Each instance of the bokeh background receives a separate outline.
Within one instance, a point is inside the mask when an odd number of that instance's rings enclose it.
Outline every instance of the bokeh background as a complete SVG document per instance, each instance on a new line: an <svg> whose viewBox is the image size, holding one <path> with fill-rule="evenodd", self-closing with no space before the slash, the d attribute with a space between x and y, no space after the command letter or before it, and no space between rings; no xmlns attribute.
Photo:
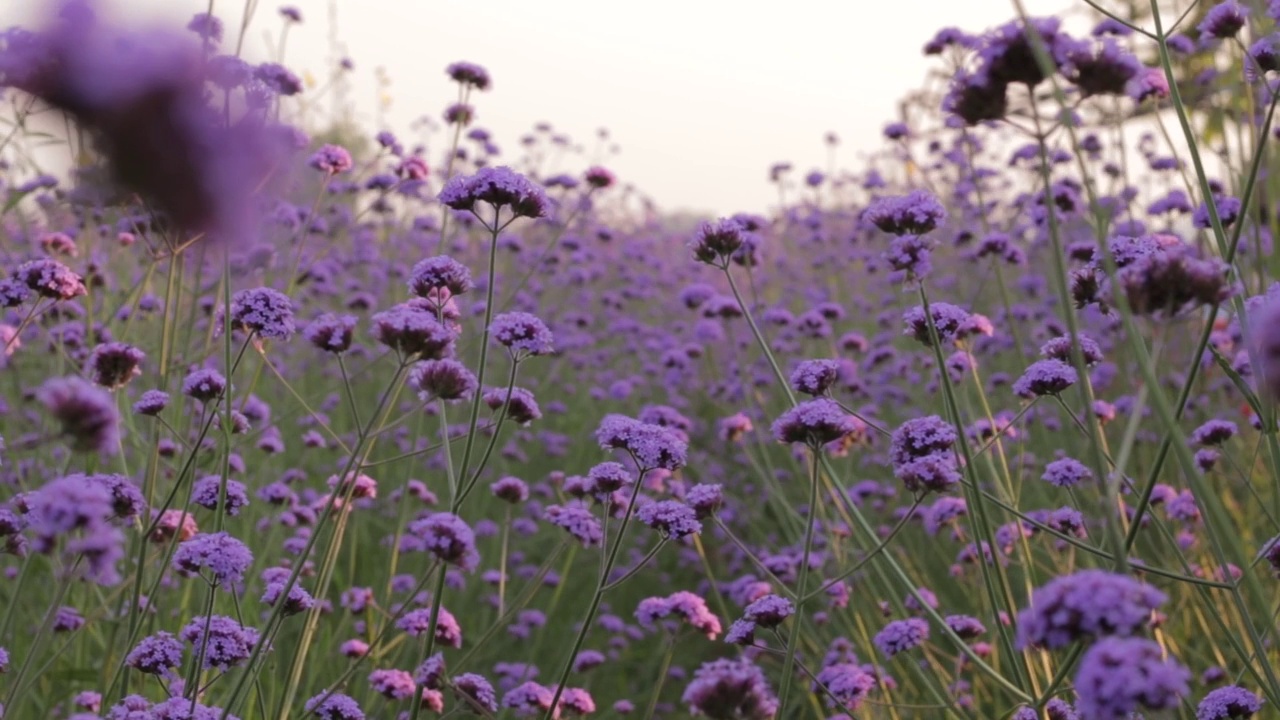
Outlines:
<svg viewBox="0 0 1280 720"><path fill-rule="evenodd" d="M252 17L242 51L251 61L277 57L284 26L277 9L287 3L301 10L305 22L290 29L284 41L284 62L310 82L302 108L309 131L339 120L369 132L388 128L407 139L421 117L435 123L457 92L443 72L448 63L462 59L488 68L495 87L473 97L478 126L488 129L506 153L515 154L522 136L543 121L585 152L554 159L572 172L591 162L603 163L670 212L726 213L764 210L777 196L767 181L771 164L790 161L798 174L854 163L860 152L880 145L879 132L886 122L901 119L901 100L909 93L944 81L929 74L942 68L938 60L921 55L921 47L939 28L950 25L978 33L1017 14L1011 0L796 0L786 3L744 3L721 0L648 0L644 2L599 2L595 0L305 0L213 0L213 12L227 23L226 47L235 45L247 7ZM106 0L101 5L123 18L180 24L209 9L210 0ZM0 25L30 22L49 10L50 0L6 0L0 4ZM1022 0L1029 14L1081 12L1086 6L1061 0ZM345 56L354 68L336 83L332 71ZM829 132L839 137L834 159L824 139ZM433 158L445 149L429 146Z"/></svg>

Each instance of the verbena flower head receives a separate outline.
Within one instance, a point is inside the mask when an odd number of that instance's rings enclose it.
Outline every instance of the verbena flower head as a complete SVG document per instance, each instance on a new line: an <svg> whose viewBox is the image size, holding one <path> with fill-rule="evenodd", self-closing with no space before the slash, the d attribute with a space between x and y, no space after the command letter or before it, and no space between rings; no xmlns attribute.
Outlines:
<svg viewBox="0 0 1280 720"><path fill-rule="evenodd" d="M544 517L547 521L563 529L576 539L585 547L589 547L601 544L603 537L603 530L599 520L592 513L589 509L578 505L550 505L545 508Z"/></svg>
<svg viewBox="0 0 1280 720"><path fill-rule="evenodd" d="M984 39L980 54L983 71L997 84L1009 84L1018 83L1033 87L1045 80L1048 76L1041 64L1035 49L1038 45L1044 52L1051 70L1061 66L1065 49L1073 42L1061 29L1061 22L1056 18L1030 18L1025 23L1019 20L1007 23L990 32Z"/></svg>
<svg viewBox="0 0 1280 720"><path fill-rule="evenodd" d="M964 336L971 315L968 311L949 303L933 301L930 305L930 313L939 341L945 346ZM930 330L930 325L922 306L916 306L906 311L903 315L905 327L904 334L910 335L926 346L933 347L933 336Z"/></svg>
<svg viewBox="0 0 1280 720"><path fill-rule="evenodd" d="M264 338L284 341L289 339L295 331L292 302L285 294L273 289L263 287L239 291L232 296L230 315L231 324L233 328L256 334Z"/></svg>
<svg viewBox="0 0 1280 720"><path fill-rule="evenodd" d="M259 632L254 628L243 626L233 618L222 616L203 617L197 615L180 631L179 636L193 648L194 652L199 653L203 646L205 654L202 665L204 669L216 668L224 672L247 661L260 637Z"/></svg>
<svg viewBox="0 0 1280 720"><path fill-rule="evenodd" d="M454 677L450 681L461 702L476 706L487 712L496 713L499 707L497 697L491 684L484 677L474 673L464 673Z"/></svg>
<svg viewBox="0 0 1280 720"><path fill-rule="evenodd" d="M450 297L467 293L474 287L469 269L463 264L448 256L435 256L420 261L413 267L408 284L410 291L419 297L430 298L441 290L447 291Z"/></svg>
<svg viewBox="0 0 1280 720"><path fill-rule="evenodd" d="M86 363L86 372L95 384L111 389L122 387L142 372L141 366L146 356L143 351L131 345L120 342L110 342L101 344L95 347Z"/></svg>
<svg viewBox="0 0 1280 720"><path fill-rule="evenodd" d="M334 692L332 693L322 693L311 698L304 703L304 710L322 720L365 720L366 716L356 701L351 697L342 693Z"/></svg>
<svg viewBox="0 0 1280 720"><path fill-rule="evenodd" d="M430 402L438 399L450 402L454 402L470 398L478 388L478 382L475 376L459 361L449 358L437 360L429 360L415 364L410 373L408 381L410 386L418 391L418 395L423 401Z"/></svg>
<svg viewBox="0 0 1280 720"><path fill-rule="evenodd" d="M1256 694L1236 684L1215 689L1208 693L1196 707L1196 720L1229 720L1249 718L1261 710L1262 701Z"/></svg>
<svg viewBox="0 0 1280 720"><path fill-rule="evenodd" d="M664 500L647 504L637 512L636 517L642 523L658 531L666 538L677 539L700 533L703 528L693 509L684 503L673 500Z"/></svg>
<svg viewBox="0 0 1280 720"><path fill-rule="evenodd" d="M1222 39L1234 37L1247 23L1249 9L1235 0L1227 0L1209 9L1196 29L1204 36Z"/></svg>
<svg viewBox="0 0 1280 720"><path fill-rule="evenodd" d="M723 487L719 484L712 484L700 483L692 487L686 492L685 501L694 511L697 518L703 519L715 513L723 503Z"/></svg>
<svg viewBox="0 0 1280 720"><path fill-rule="evenodd" d="M1136 634L1150 623L1153 612L1167 599L1164 593L1131 577L1100 570L1084 570L1056 578L1033 592L1031 606L1020 612L1018 618L1017 646L1021 649L1034 646L1055 649L1067 646L1076 640L1112 636L1128 636Z"/></svg>
<svg viewBox="0 0 1280 720"><path fill-rule="evenodd" d="M687 685L681 699L689 707L691 713L717 719L758 720L772 720L778 712L778 700L770 688L762 670L748 660L720 659L704 663L695 671L691 682Z"/></svg>
<svg viewBox="0 0 1280 720"><path fill-rule="evenodd" d="M521 387L501 388L496 387L487 389L482 394L482 399L488 407L494 410L501 408L505 409L507 419L520 425L527 425L542 417L542 412L531 392Z"/></svg>
<svg viewBox="0 0 1280 720"><path fill-rule="evenodd" d="M1040 347L1040 355L1046 359L1055 359L1068 364L1072 364L1072 340L1070 336L1062 335L1053 338ZM1088 366L1095 365L1103 360L1104 356L1100 347L1094 339L1084 335L1078 335L1076 340L1079 345L1084 363Z"/></svg>
<svg viewBox="0 0 1280 720"><path fill-rule="evenodd" d="M816 359L799 362L791 374L790 379L791 388L798 392L815 396L823 395L833 385L839 380L841 367L839 361L831 359Z"/></svg>
<svg viewBox="0 0 1280 720"><path fill-rule="evenodd" d="M778 626L787 618L794 614L795 610L794 604L786 598L773 594L769 594L750 603L744 610L744 618L763 628L772 628Z"/></svg>
<svg viewBox="0 0 1280 720"><path fill-rule="evenodd" d="M1238 433L1238 427L1234 422L1220 419L1211 419L1195 429L1191 434L1189 439L1196 444L1207 446L1218 446L1224 444Z"/></svg>
<svg viewBox="0 0 1280 720"><path fill-rule="evenodd" d="M308 164L314 169L331 176L340 174L351 170L354 164L350 152L338 145L326 144L317 150L310 159Z"/></svg>
<svg viewBox="0 0 1280 720"><path fill-rule="evenodd" d="M517 358L550 354L553 350L553 338L551 333L543 322L533 314L522 312L511 312L497 314L492 321L491 334L494 340L505 347Z"/></svg>
<svg viewBox="0 0 1280 720"><path fill-rule="evenodd" d="M472 63L459 61L451 64L446 69L446 74L457 83L480 90L487 90L491 84L491 79L486 69L479 65Z"/></svg>
<svg viewBox="0 0 1280 720"><path fill-rule="evenodd" d="M800 403L777 418L771 427L771 431L775 439L784 443L803 443L815 448L843 439L848 436L861 434L865 429L862 423L841 408L834 400L819 398Z"/></svg>
<svg viewBox="0 0 1280 720"><path fill-rule="evenodd" d="M550 203L543 189L524 176L505 166L482 168L473 175L455 177L448 182L439 194L439 201L454 210L476 212L476 203L484 202L496 209L509 208L516 217L541 218L549 213Z"/></svg>
<svg viewBox="0 0 1280 720"><path fill-rule="evenodd" d="M433 314L424 309L402 304L372 315L374 335L378 341L406 357L424 359L442 359L453 354L455 335L451 330L440 323Z"/></svg>
<svg viewBox="0 0 1280 720"><path fill-rule="evenodd" d="M746 240L747 232L738 220L731 218L722 218L714 222L705 222L701 224L690 241L690 247L697 261L722 267L726 267L729 260L741 247Z"/></svg>
<svg viewBox="0 0 1280 720"><path fill-rule="evenodd" d="M929 637L929 627L927 621L920 618L906 618L908 619L891 622L873 637L873 641L879 650L886 655L891 657L899 653L919 646Z"/></svg>
<svg viewBox="0 0 1280 720"><path fill-rule="evenodd" d="M226 379L216 370L209 368L199 368L189 373L184 379L182 388L183 394L202 402L210 402L221 397L227 386Z"/></svg>
<svg viewBox="0 0 1280 720"><path fill-rule="evenodd" d="M172 563L175 570L184 575L200 575L216 586L231 590L240 582L253 561L253 554L244 543L225 532L200 534L180 544L174 553Z"/></svg>
<svg viewBox="0 0 1280 720"><path fill-rule="evenodd" d="M898 465L907 463L915 459L947 452L952 448L958 437L954 427L939 416L932 415L908 420L895 430L892 436L890 455L893 464Z"/></svg>
<svg viewBox="0 0 1280 720"><path fill-rule="evenodd" d="M1037 396L1056 395L1073 385L1078 379L1078 373L1074 367L1060 360L1047 359L1033 362L1018 380L1014 382L1012 389L1018 396L1029 399Z"/></svg>
<svg viewBox="0 0 1280 720"><path fill-rule="evenodd" d="M602 449L623 449L634 457L641 470L661 469L674 471L684 466L687 454L687 444L673 431L665 427L642 422L638 420L617 414L611 414L604 417L596 431L595 438Z"/></svg>
<svg viewBox="0 0 1280 720"><path fill-rule="evenodd" d="M1101 720L1124 720L1139 711L1158 711L1177 707L1188 692L1189 672L1174 660L1166 659L1163 648L1155 642L1140 638L1109 637L1100 640L1087 650L1081 659L1074 683L1078 698L1076 709L1082 718Z"/></svg>
<svg viewBox="0 0 1280 720"><path fill-rule="evenodd" d="M1107 38L1097 44L1086 42L1066 43L1062 52L1065 62L1064 69L1070 80L1080 89L1082 97L1101 95L1125 96L1131 81L1145 69L1141 62L1112 38Z"/></svg>
<svg viewBox="0 0 1280 720"><path fill-rule="evenodd" d="M336 354L344 353L351 348L357 319L350 315L339 315L331 313L325 313L318 316L302 330L302 335L310 344L323 351Z"/></svg>
<svg viewBox="0 0 1280 720"><path fill-rule="evenodd" d="M222 477L217 475L210 475L198 479L192 486L192 503L208 509L217 510L220 506L220 496L224 494L224 481ZM236 480L228 478L225 482L225 497L221 499L228 515L234 516L239 514L240 509L248 505L249 501L247 490L244 484Z"/></svg>
<svg viewBox="0 0 1280 720"><path fill-rule="evenodd" d="M879 686L876 677L863 667L852 662L838 662L826 665L816 674L816 679L830 696L829 705L833 702L845 709L855 711L860 708L868 695Z"/></svg>
<svg viewBox="0 0 1280 720"><path fill-rule="evenodd" d="M409 523L409 532L421 541L425 550L443 562L457 566L469 572L475 569L479 562L479 554L476 549L474 532L466 522L452 513L434 513L426 518Z"/></svg>
<svg viewBox="0 0 1280 720"><path fill-rule="evenodd" d="M1063 458L1047 463L1042 479L1046 482L1059 487L1073 487L1083 482L1092 481L1093 473L1083 463L1071 458Z"/></svg>
<svg viewBox="0 0 1280 720"><path fill-rule="evenodd" d="M986 121L998 120L1004 117L1008 110L1007 85L993 80L985 70L973 72L963 69L956 73L942 102L942 110L967 125L974 126Z"/></svg>
<svg viewBox="0 0 1280 720"><path fill-rule="evenodd" d="M885 232L899 236L911 235L916 236L927 234L935 229L946 220L946 210L934 195L924 190L915 190L906 195L883 198L872 203L863 213L863 218Z"/></svg>
<svg viewBox="0 0 1280 720"><path fill-rule="evenodd" d="M50 378L36 390L36 398L59 424L61 434L66 437L70 446L75 450L113 454L118 450L121 436L120 419L113 399L108 393L77 377Z"/></svg>
<svg viewBox="0 0 1280 720"><path fill-rule="evenodd" d="M555 698L555 691L534 681L528 680L514 687L505 693L502 700L502 707L513 710L516 717L538 717L550 713L550 718L560 718L560 707L553 708L552 704Z"/></svg>
<svg viewBox="0 0 1280 720"><path fill-rule="evenodd" d="M128 654L125 659L125 664L143 673L157 675L165 675L170 671L181 666L183 658L183 645L177 638L168 632L160 631L141 640Z"/></svg>

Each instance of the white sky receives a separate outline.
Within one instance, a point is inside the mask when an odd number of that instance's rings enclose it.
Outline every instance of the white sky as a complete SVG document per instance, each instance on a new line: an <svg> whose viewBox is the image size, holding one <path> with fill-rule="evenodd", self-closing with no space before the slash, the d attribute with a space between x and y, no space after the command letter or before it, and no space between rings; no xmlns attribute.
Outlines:
<svg viewBox="0 0 1280 720"><path fill-rule="evenodd" d="M457 93L444 74L445 65L461 59L485 65L495 82L490 92L473 95L478 125L490 130L508 158L519 151L519 138L541 120L589 148L596 148L596 129L606 127L622 152L604 162L624 182L634 184L668 210L687 209L714 212L763 211L777 196L766 180L770 164L791 161L798 175L828 166L823 136L832 130L840 136L839 161L853 167L858 152L880 147L880 127L896 118L898 99L920 86L938 60L922 57L921 47L940 26L952 25L976 32L1014 17L1012 0L789 0L785 2L682 0L294 0L305 17L288 35L286 65L323 80L330 60L330 9L337 15L336 37L356 64L356 115L371 132L378 130L376 69L385 69L392 101L385 128L407 137L410 121L425 114L437 118ZM105 3L134 18L166 18L181 24L208 7L208 0L110 0ZM256 0L258 8L245 45L248 59L264 60L280 29L279 0ZM3 0L0 25L12 24L48 5L49 0ZM214 0L214 12L225 21L233 44L245 0ZM1071 5L1070 0L1023 0L1030 14L1048 14ZM564 171L581 170L586 160L567 161Z"/></svg>

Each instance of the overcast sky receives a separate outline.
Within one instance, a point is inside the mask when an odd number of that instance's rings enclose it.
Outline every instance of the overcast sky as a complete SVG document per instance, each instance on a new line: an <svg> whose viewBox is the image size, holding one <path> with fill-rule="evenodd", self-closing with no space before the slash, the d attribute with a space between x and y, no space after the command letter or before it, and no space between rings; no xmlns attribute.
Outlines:
<svg viewBox="0 0 1280 720"><path fill-rule="evenodd" d="M976 32L1014 17L1011 0L791 0L787 2L730 2L726 0L332 0L294 0L305 21L289 31L285 58L290 67L324 81L335 37L355 64L357 118L372 132L383 128L407 135L410 122L426 114L438 118L457 93L444 74L444 66L459 59L478 63L490 70L494 88L473 98L478 124L490 130L505 153L516 154L520 138L539 120L593 149L598 128L608 128L621 153L604 161L620 178L644 190L664 208L714 212L763 211L777 196L766 180L770 164L791 161L799 174L828 166L824 135L834 131L842 140L837 159L852 166L859 153L879 146L881 126L897 117L897 105L903 94L920 87L937 60L922 57L921 46L943 25ZM107 3L131 18L165 18L180 25L208 6L209 0L111 0ZM246 58L266 59L282 28L276 0L260 0L245 45ZM9 25L47 5L48 0L2 0L0 23ZM234 44L245 0L214 0L214 13L225 21ZM389 78L390 109L382 126L376 113L379 69ZM1029 13L1046 14L1070 5L1069 0L1025 0ZM586 160L565 163L565 171L580 170Z"/></svg>

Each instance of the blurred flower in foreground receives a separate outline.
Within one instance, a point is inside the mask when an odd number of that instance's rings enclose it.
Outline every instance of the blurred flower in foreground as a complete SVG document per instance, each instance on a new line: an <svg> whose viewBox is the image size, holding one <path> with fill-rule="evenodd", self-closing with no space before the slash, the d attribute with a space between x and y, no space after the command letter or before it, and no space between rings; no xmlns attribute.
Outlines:
<svg viewBox="0 0 1280 720"><path fill-rule="evenodd" d="M252 229L250 197L269 175L273 155L262 116L251 114L224 122L205 103L206 64L202 48L185 33L154 29L142 30L111 27L95 13L89 0L71 0L60 5L55 21L39 33L13 27L0 35L0 86L17 88L68 114L91 136L116 183L143 197L183 233L202 233L225 240L239 240Z"/></svg>

